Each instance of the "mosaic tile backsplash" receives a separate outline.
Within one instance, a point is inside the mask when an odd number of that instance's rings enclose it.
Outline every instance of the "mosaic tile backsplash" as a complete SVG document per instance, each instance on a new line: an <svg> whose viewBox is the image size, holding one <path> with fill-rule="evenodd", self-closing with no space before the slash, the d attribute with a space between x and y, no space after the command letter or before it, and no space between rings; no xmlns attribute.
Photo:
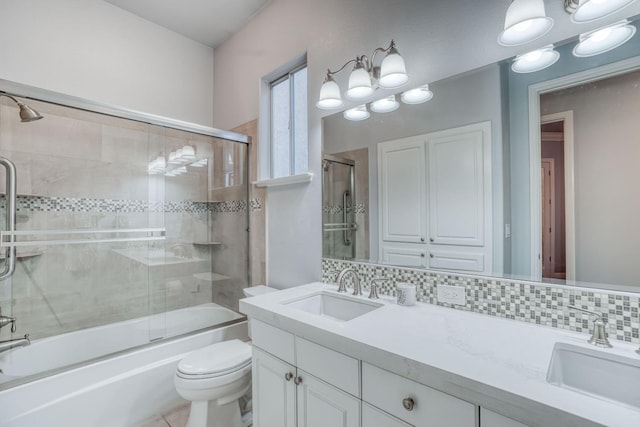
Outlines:
<svg viewBox="0 0 640 427"><path fill-rule="evenodd" d="M525 282L487 277L463 275L447 272L439 272L323 258L322 263L322 280L326 283L335 283L336 272L349 266L357 272L364 289L368 290L370 281L374 278L383 278L387 281L377 290L381 294L395 296L395 285L399 282L408 282L417 285L417 301L499 317L590 334L592 322L589 315L569 309L568 305L573 305L602 314L607 323L609 338L639 344L640 321L639 317L640 301L638 294L610 291L598 289L572 288L539 283ZM466 291L466 305L463 306L437 302L437 288L439 284L462 286Z"/></svg>
<svg viewBox="0 0 640 427"><path fill-rule="evenodd" d="M45 197L41 196L19 195L17 199L17 212L75 212L98 213L142 213L146 212L187 213L204 213L208 212L223 213L246 212L248 204L251 211L262 211L262 200L258 198L252 199L248 202L244 200L236 200L215 202L171 201L124 200L104 199L78 198ZM0 198L0 208L5 209L5 198L3 194Z"/></svg>

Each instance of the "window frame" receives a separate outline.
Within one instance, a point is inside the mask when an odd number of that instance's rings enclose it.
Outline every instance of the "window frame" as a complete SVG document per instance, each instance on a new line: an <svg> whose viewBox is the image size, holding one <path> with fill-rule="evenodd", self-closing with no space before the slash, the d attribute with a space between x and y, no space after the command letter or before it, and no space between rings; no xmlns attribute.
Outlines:
<svg viewBox="0 0 640 427"><path fill-rule="evenodd" d="M286 64L261 79L260 108L259 134L261 143L259 147L259 180L256 184L281 181L285 183L296 180L291 178L309 176L309 171L308 147L307 152L306 166L304 170L296 170L296 150L295 131L296 127L294 101L295 94L294 85L294 75L302 69L307 69L307 102L302 107L306 109L308 119L308 67L306 54ZM275 161L274 155L272 122L273 118L272 97L272 89L276 84L289 80L289 126L288 130L289 138L289 155L288 164L289 170L288 174L277 178L273 178ZM306 144L309 145L308 133L308 121L306 125L307 136Z"/></svg>

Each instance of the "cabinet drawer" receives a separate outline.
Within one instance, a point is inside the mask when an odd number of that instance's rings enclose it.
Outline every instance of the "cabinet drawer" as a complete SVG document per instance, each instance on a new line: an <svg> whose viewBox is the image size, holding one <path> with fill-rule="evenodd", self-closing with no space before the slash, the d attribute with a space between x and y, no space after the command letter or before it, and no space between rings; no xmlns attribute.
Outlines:
<svg viewBox="0 0 640 427"><path fill-rule="evenodd" d="M362 403L362 427L411 427L410 425L384 412L365 403Z"/></svg>
<svg viewBox="0 0 640 427"><path fill-rule="evenodd" d="M301 369L347 392L356 397L360 397L360 376L359 361L351 357L298 337L296 336L297 366Z"/></svg>
<svg viewBox="0 0 640 427"><path fill-rule="evenodd" d="M469 271L482 272L485 268L484 255L480 253L442 251L432 249L429 254L429 267L435 269L441 269L461 271Z"/></svg>
<svg viewBox="0 0 640 427"><path fill-rule="evenodd" d="M253 319L251 321L252 344L289 363L295 365L294 335L260 321Z"/></svg>
<svg viewBox="0 0 640 427"><path fill-rule="evenodd" d="M366 363L362 363L362 380L363 400L411 424L418 426L426 426L431 425L441 427L474 427L476 423L476 414L475 405L376 367ZM403 399L412 399L414 403L411 410L405 409Z"/></svg>
<svg viewBox="0 0 640 427"><path fill-rule="evenodd" d="M481 407L480 410L480 427L527 427L526 425L514 420L489 410Z"/></svg>

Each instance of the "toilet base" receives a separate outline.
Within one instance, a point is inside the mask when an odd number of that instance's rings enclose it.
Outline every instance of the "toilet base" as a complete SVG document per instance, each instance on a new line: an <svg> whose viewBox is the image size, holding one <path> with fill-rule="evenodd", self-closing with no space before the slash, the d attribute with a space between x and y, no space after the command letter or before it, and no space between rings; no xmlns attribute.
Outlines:
<svg viewBox="0 0 640 427"><path fill-rule="evenodd" d="M189 417L186 427L245 427L242 423L238 399L219 406L216 400L208 401L193 401L191 405Z"/></svg>

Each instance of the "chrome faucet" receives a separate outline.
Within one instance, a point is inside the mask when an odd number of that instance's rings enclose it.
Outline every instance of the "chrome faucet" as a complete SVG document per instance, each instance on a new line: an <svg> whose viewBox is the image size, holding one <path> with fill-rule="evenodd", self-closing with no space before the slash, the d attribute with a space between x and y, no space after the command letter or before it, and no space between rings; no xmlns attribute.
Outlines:
<svg viewBox="0 0 640 427"><path fill-rule="evenodd" d="M17 339L13 339L2 341L0 341L0 353L4 352L17 347L22 347L30 345L29 334L25 334L24 338Z"/></svg>
<svg viewBox="0 0 640 427"><path fill-rule="evenodd" d="M370 293L368 297L370 299L379 299L378 291L377 288L377 284L378 282L382 283L386 283L386 279L380 278L375 278L371 280L370 287Z"/></svg>
<svg viewBox="0 0 640 427"><path fill-rule="evenodd" d="M575 306L571 305L568 305L568 308L586 313L591 315L595 317L594 323L594 327L591 338L587 341L591 344L598 347L611 348L612 346L609 341L607 336L606 327L607 324L599 313L598 313Z"/></svg>
<svg viewBox="0 0 640 427"><path fill-rule="evenodd" d="M11 333L15 333L16 331L16 319L15 317L3 316L0 307L0 329L10 324L11 324Z"/></svg>
<svg viewBox="0 0 640 427"><path fill-rule="evenodd" d="M362 295L361 287L360 283L359 278L356 272L353 268L348 267L341 270L337 277L336 281L339 287L337 292L347 292L346 283L345 285L344 279L347 274L350 273L353 275L353 295Z"/></svg>

